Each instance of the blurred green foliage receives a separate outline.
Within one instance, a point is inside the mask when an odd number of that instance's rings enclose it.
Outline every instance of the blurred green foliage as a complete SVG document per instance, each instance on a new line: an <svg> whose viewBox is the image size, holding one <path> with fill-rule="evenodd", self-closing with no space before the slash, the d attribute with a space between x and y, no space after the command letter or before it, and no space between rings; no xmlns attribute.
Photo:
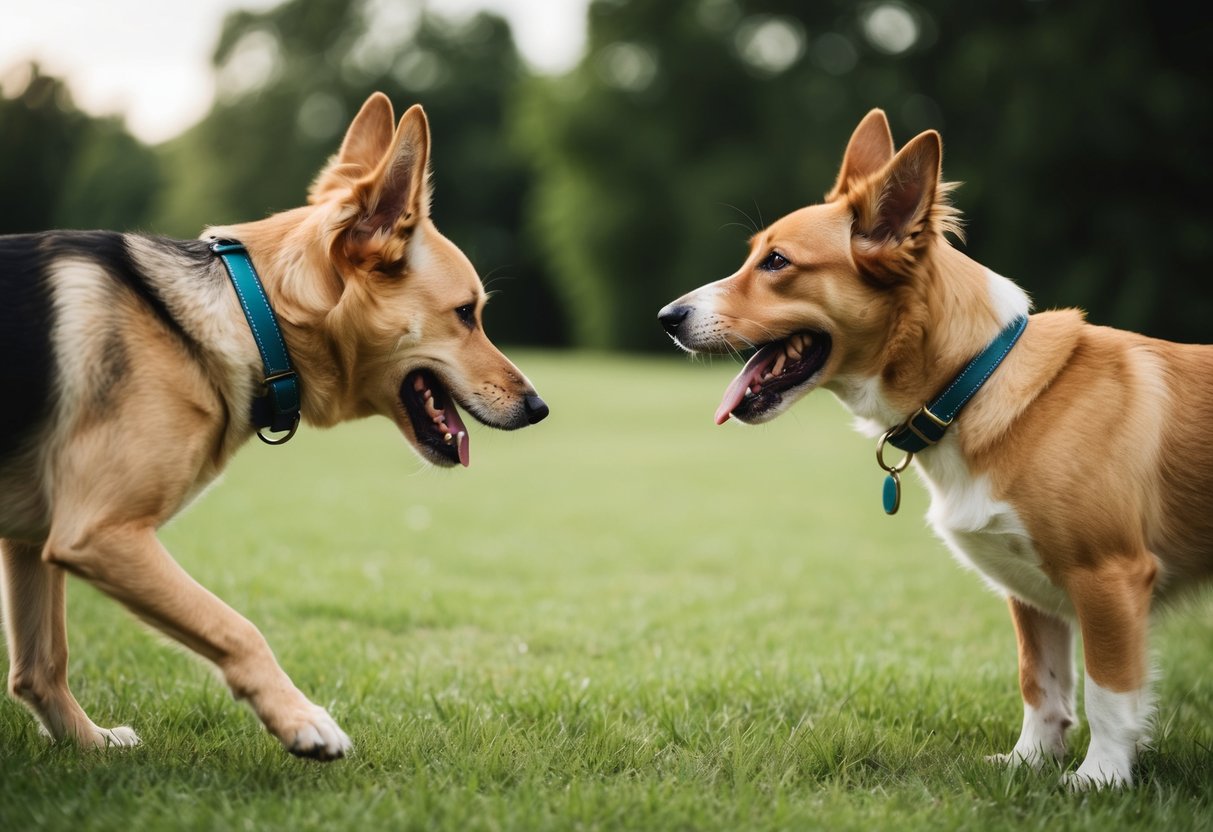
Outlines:
<svg viewBox="0 0 1213 832"><path fill-rule="evenodd" d="M1093 320L1181 340L1208 341L1213 297L1203 278L1213 251L1210 233L1210 50L1213 28L1206 17L1180 19L1164 4L1085 4L1038 0L992 3L937 0L802 3L795 0L596 0L589 9L587 53L560 77L537 75L521 60L506 22L487 13L453 24L412 0L290 1L270 11L229 15L214 56L219 93L210 115L182 136L153 150L140 147L113 123L76 113L59 82L39 76L16 99L0 102L0 231L67 225L134 227L193 237L204 224L250 219L302 203L307 184L338 144L345 124L371 90L384 90L401 110L419 100L429 113L434 137L435 221L470 256L496 294L487 321L499 341L633 349L660 348L665 341L653 319L657 308L683 291L734 271L754 228L819 197L830 185L849 131L871 106L887 110L899 143L930 127L945 135L945 176L965 182L956 199L967 219L968 253L1030 289L1040 307L1082 305Z"/></svg>
<svg viewBox="0 0 1213 832"><path fill-rule="evenodd" d="M152 201L165 182L156 153L132 138L117 118L92 118L78 111L62 81L42 74L35 65L30 67L24 88L12 98L0 100L0 233L32 232L57 227L96 228L127 228L145 225L150 217Z"/></svg>

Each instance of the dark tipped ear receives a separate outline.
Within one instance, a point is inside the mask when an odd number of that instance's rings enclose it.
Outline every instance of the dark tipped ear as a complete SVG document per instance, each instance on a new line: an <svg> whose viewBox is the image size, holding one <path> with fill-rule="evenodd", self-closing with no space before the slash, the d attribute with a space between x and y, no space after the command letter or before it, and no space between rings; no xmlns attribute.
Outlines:
<svg viewBox="0 0 1213 832"><path fill-rule="evenodd" d="M389 150L376 169L355 187L355 198L358 202L359 211L355 222L357 231L364 235L373 235L380 232L396 234L411 228L428 216L430 196L428 167L430 138L428 122L421 105L414 105L402 117Z"/></svg>
<svg viewBox="0 0 1213 832"><path fill-rule="evenodd" d="M369 97L351 123L338 152L331 158L315 180L309 190L309 202L319 202L327 192L339 187L347 187L354 181L376 168L381 162L392 142L394 121L393 109L388 97L379 91Z"/></svg>
<svg viewBox="0 0 1213 832"><path fill-rule="evenodd" d="M833 201L848 191L857 183L879 171L894 157L894 144L886 114L881 109L872 109L861 121L853 133L848 143L835 185L826 197L826 201Z"/></svg>

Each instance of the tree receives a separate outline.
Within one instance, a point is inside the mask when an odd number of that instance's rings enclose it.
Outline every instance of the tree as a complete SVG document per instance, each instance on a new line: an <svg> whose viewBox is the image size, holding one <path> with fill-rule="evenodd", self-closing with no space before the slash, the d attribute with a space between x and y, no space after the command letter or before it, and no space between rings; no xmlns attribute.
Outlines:
<svg viewBox="0 0 1213 832"><path fill-rule="evenodd" d="M942 0L807 4L790 0L598 0L590 7L588 53L567 77L531 81L514 127L531 153L535 183L530 230L534 244L549 260L578 344L609 348L655 348L665 342L652 317L663 302L739 266L749 228L819 198L830 185L848 133L870 107L886 108L899 143L932 126L944 131L946 177L966 182L955 199L969 221L967 250L976 259L1028 287L1041 306L1083 305L1094 320L1179 339L1208 340L1213 296L1202 284L1212 250L1209 200L1199 198L1213 183L1206 151L1213 116L1207 86L1209 23L1177 25L1168 8L1155 4L1110 7L1050 2L987 4Z"/></svg>
<svg viewBox="0 0 1213 832"><path fill-rule="evenodd" d="M146 223L153 197L161 184L156 156L130 135L116 118L92 118L77 110L63 81L42 74L36 65L28 67L28 82L10 99L0 99L0 157L7 161L0 169L0 233L34 232L51 228L91 228L138 229Z"/></svg>

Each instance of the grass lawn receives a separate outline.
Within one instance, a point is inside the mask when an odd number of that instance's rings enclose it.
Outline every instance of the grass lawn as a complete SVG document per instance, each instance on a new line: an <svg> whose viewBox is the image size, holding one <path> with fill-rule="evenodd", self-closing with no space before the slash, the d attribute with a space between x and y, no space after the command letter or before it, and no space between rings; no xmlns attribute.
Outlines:
<svg viewBox="0 0 1213 832"><path fill-rule="evenodd" d="M841 405L821 392L769 427L712 426L712 412L735 364L521 352L516 357L554 409L545 424L511 435L473 426L470 470L424 470L386 419L301 434L284 449L250 443L218 485L162 534L189 572L260 626L298 686L332 712L356 743L353 757L327 765L290 758L204 665L167 645L78 579L70 582L71 677L77 698L98 724L132 724L145 744L127 752L89 752L45 743L26 712L10 700L0 704L0 829L528 829L1192 829L1213 827L1213 606L1206 598L1169 613L1154 627L1160 703L1156 748L1141 759L1138 786L1125 792L1071 795L1056 788L1058 773L1007 772L982 763L982 755L1010 750L1020 726L1013 636L1004 603L958 566L924 528L925 489L910 476L901 515L884 517L872 444L853 432ZM1084 751L1088 732L1079 726L1071 745Z"/></svg>

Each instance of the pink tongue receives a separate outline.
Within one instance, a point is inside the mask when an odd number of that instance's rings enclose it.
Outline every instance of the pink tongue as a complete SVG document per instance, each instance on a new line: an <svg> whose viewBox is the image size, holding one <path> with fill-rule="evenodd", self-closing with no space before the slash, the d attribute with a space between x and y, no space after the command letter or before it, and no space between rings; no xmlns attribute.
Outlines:
<svg viewBox="0 0 1213 832"><path fill-rule="evenodd" d="M459 433L458 443L458 450L460 462L463 467L468 467L470 463L470 439L465 429Z"/></svg>
<svg viewBox="0 0 1213 832"><path fill-rule="evenodd" d="M462 420L456 407L452 404L444 409L443 414L444 421L449 431L457 437L459 461L464 467L468 467L470 463L470 441L466 427Z"/></svg>
<svg viewBox="0 0 1213 832"><path fill-rule="evenodd" d="M771 343L756 352L730 384L715 414L715 423L719 425L727 421L731 413L744 398L747 389L753 385L772 364L778 352L782 351L782 344Z"/></svg>

